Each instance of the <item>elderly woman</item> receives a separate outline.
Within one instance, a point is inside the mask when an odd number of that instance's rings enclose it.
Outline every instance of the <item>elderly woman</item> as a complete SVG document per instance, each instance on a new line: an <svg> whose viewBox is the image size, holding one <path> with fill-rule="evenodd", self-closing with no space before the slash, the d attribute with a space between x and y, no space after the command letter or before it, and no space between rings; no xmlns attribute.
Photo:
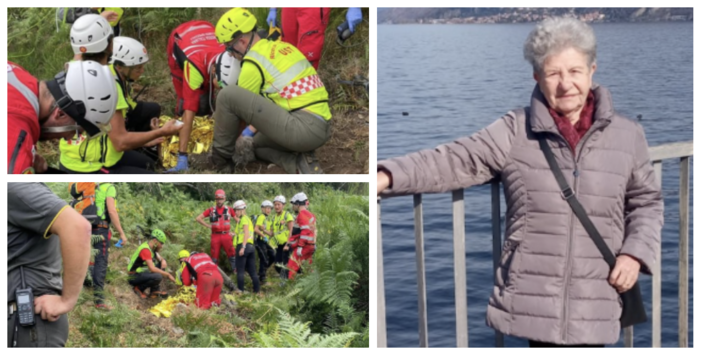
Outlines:
<svg viewBox="0 0 702 355"><path fill-rule="evenodd" d="M511 111L497 121L473 135L439 147L379 162L377 175L378 193L406 194L443 192L485 183L497 176L503 184L507 206L505 242L487 312L487 325L505 334L528 339L530 346L601 346L618 342L622 304L619 295L634 286L640 272L650 274L660 247L660 234L663 222L663 205L661 195L649 157L644 131L639 124L616 113L609 90L592 82L596 67L596 40L591 26L572 18L552 18L543 21L530 33L524 46L524 58L531 63L536 84L528 107ZM565 198L569 193L563 194L539 144L539 139L545 140L574 195L580 202L597 230L616 257L616 265L611 269Z"/></svg>

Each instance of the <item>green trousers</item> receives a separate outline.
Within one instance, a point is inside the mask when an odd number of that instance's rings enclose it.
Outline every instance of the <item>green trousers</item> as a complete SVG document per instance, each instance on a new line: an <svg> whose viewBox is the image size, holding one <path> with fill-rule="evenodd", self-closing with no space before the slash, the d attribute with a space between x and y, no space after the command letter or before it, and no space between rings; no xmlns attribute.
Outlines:
<svg viewBox="0 0 702 355"><path fill-rule="evenodd" d="M320 147L330 139L330 123L315 115L303 110L292 112L287 111L270 100L234 85L229 85L218 93L216 107L213 146L213 153L217 158L230 161L234 154L236 140L241 133L240 128L240 120L255 127L258 132L254 138L255 153L258 158L276 164L292 174L296 171L296 153L310 152Z"/></svg>

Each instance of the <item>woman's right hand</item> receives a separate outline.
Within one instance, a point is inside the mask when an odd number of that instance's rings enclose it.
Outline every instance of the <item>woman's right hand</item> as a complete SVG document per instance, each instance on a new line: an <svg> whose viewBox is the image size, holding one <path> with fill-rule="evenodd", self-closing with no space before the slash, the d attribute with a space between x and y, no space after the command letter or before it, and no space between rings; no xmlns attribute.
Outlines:
<svg viewBox="0 0 702 355"><path fill-rule="evenodd" d="M390 184L390 176L384 171L379 171L377 174L377 193L378 195L384 190L388 188Z"/></svg>

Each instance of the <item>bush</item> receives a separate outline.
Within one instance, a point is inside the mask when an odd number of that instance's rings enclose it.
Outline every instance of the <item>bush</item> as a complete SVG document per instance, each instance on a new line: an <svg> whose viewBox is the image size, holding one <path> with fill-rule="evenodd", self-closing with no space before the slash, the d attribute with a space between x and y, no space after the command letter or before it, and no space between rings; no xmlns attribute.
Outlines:
<svg viewBox="0 0 702 355"><path fill-rule="evenodd" d="M113 312L105 313L95 310L92 303L92 289L86 288L81 294L76 308L70 315L69 347L237 347L304 344L339 344L343 346L368 347L368 251L369 225L368 184L298 183L114 183L117 188L117 203L121 224L128 236L129 244L120 249L111 248L106 293L108 303L117 307ZM224 305L209 311L202 311L191 306L174 312L170 319L158 319L146 311L156 302L136 300L127 282L126 265L128 259L145 238L139 234L138 225L148 232L154 228L160 228L167 234L168 240L161 253L173 272L177 265L177 252L183 249L209 252L209 231L195 222L195 217L211 206L214 192L218 187L226 190L230 206L233 199L243 199L248 203L248 215L260 213L260 202L280 194L289 197L304 190L310 200L310 209L318 218L318 247L315 253L312 268L305 267L295 280L281 283L271 268L269 278L275 284L265 287L262 297L247 293L233 298L236 306ZM69 201L68 183L46 183L60 198ZM365 196L351 194L344 191L362 191ZM220 264L222 270L228 270L228 263ZM230 300L227 290L223 288L223 296ZM175 290L173 284L165 283L171 291ZM291 337L290 331L300 332Z"/></svg>

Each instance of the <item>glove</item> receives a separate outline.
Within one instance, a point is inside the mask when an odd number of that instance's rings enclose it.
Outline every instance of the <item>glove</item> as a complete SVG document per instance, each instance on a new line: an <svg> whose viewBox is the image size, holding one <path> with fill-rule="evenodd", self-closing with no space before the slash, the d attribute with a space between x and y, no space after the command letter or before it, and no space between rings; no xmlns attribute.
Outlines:
<svg viewBox="0 0 702 355"><path fill-rule="evenodd" d="M346 19L348 23L351 33L355 33L355 28L362 20L362 13L360 8L349 8L346 15Z"/></svg>
<svg viewBox="0 0 702 355"><path fill-rule="evenodd" d="M120 239L115 245L115 247L120 248L122 247L122 240Z"/></svg>
<svg viewBox="0 0 702 355"><path fill-rule="evenodd" d="M298 256L302 256L302 249L303 249L302 247L298 247L297 250L297 254Z"/></svg>
<svg viewBox="0 0 702 355"><path fill-rule="evenodd" d="M255 133L252 131L251 131L250 127L247 126L245 130L242 132L242 136L247 137L253 137Z"/></svg>
<svg viewBox="0 0 702 355"><path fill-rule="evenodd" d="M188 157L186 156L179 156L178 159L177 165L173 168L166 171L166 173L183 172L188 170Z"/></svg>
<svg viewBox="0 0 702 355"><path fill-rule="evenodd" d="M268 243L269 240L268 237L264 237L263 239L265 243Z"/></svg>
<svg viewBox="0 0 702 355"><path fill-rule="evenodd" d="M276 8L270 8L270 10L266 21L270 26L271 27L275 27L276 23L276 20L277 12Z"/></svg>

